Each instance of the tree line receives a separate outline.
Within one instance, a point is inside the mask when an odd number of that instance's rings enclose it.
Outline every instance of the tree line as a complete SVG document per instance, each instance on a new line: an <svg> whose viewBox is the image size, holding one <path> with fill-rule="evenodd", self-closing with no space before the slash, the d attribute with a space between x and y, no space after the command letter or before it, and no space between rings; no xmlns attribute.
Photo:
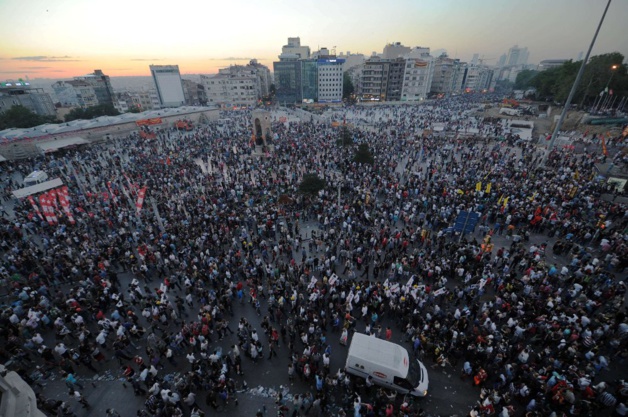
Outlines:
<svg viewBox="0 0 628 417"><path fill-rule="evenodd" d="M586 65L583 75L575 93L573 101L580 108L593 104L599 94L607 89L620 97L628 95L628 75L623 54L616 52L593 56ZM536 89L536 99L548 101L552 100L561 103L565 102L573 85L582 62L569 60L560 66L541 71L531 70L523 70L517 76L514 88L524 90L532 87Z"/></svg>
<svg viewBox="0 0 628 417"><path fill-rule="evenodd" d="M64 121L59 120L56 116L45 116L39 115L23 105L14 105L3 113L0 113L0 130L12 128L28 128L37 126L48 123L53 124L57 124L80 119L87 120L96 118L102 116L113 116L121 114L112 105L108 104L102 104L85 108L76 108L71 111L64 117Z"/></svg>

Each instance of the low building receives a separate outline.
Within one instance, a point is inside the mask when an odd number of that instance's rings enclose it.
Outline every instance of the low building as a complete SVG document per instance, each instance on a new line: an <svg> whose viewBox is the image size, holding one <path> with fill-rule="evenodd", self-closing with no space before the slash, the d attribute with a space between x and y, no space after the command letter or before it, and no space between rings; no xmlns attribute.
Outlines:
<svg viewBox="0 0 628 417"><path fill-rule="evenodd" d="M22 105L38 115L45 116L52 116L56 115L56 110L53 102L49 94L45 92L42 88L32 88L29 82L21 81L23 80L15 81L10 80L5 82L0 83L0 113L3 113L15 105Z"/></svg>

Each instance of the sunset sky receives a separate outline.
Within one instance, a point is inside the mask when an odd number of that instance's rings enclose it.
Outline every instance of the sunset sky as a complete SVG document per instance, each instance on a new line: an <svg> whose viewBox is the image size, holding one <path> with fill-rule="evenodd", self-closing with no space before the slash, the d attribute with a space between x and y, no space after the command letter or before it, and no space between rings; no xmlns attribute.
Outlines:
<svg viewBox="0 0 628 417"><path fill-rule="evenodd" d="M607 0L393 0L383 1L361 0L234 0L210 1L179 0L175 1L145 0L0 0L0 80L23 78L68 78L101 69L110 76L149 75L149 64L178 64L182 73L216 73L218 68L255 58L271 68L288 37L300 36L302 44L310 46L313 51L321 47L369 55L374 51L381 52L385 44L398 41L408 46L424 46L433 49L446 49L450 56L468 60L477 52L491 66L514 44L529 47L531 64L547 58L576 58L579 52L586 51ZM628 0L613 0L592 55L616 51L628 56Z"/></svg>

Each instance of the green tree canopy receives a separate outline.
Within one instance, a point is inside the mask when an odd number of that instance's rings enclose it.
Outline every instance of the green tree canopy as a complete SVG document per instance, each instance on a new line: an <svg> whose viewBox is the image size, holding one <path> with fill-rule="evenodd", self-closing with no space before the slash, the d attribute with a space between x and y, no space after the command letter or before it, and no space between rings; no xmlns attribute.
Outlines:
<svg viewBox="0 0 628 417"><path fill-rule="evenodd" d="M357 149L354 156L354 162L372 165L374 162L374 157L369 148L367 144L360 144Z"/></svg>
<svg viewBox="0 0 628 417"><path fill-rule="evenodd" d="M351 146L353 143L353 139L351 133L346 125L343 125L340 130L339 134L339 138L337 142L338 145L343 146Z"/></svg>
<svg viewBox="0 0 628 417"><path fill-rule="evenodd" d="M102 116L115 116L120 114L112 105L108 104L101 104L94 106L83 109L84 108L78 108L74 109L68 113L65 117L66 122L79 119L83 119L87 120L96 118Z"/></svg>
<svg viewBox="0 0 628 417"><path fill-rule="evenodd" d="M626 67L623 63L625 57L620 53L615 52L592 57L586 65L583 75L575 93L574 102L581 106L593 103L598 95L607 87L620 97L628 94L628 76ZM542 99L550 97L559 102L564 102L567 98L581 65L582 61L574 62L570 60L558 67L539 72L529 83L537 89L537 96Z"/></svg>
<svg viewBox="0 0 628 417"><path fill-rule="evenodd" d="M531 83L538 73L538 71L532 70L523 70L517 74L516 80L514 86L515 89L523 90L533 85Z"/></svg>
<svg viewBox="0 0 628 417"><path fill-rule="evenodd" d="M315 195L321 190L325 188L326 183L324 179L322 179L315 174L305 174L302 181L299 186L299 192L303 194Z"/></svg>
<svg viewBox="0 0 628 417"><path fill-rule="evenodd" d="M349 74L349 73L345 72L343 75L343 99L347 100L351 100L350 99L355 90L353 83Z"/></svg>
<svg viewBox="0 0 628 417"><path fill-rule="evenodd" d="M59 123L55 116L42 116L35 113L26 107L19 105L14 105L5 112L0 114L0 130L12 128L29 128L48 123Z"/></svg>

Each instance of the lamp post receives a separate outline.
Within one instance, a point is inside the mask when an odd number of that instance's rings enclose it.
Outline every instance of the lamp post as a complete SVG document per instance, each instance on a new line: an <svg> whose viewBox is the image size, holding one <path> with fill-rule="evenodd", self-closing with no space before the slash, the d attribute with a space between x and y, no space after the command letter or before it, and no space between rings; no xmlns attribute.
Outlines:
<svg viewBox="0 0 628 417"><path fill-rule="evenodd" d="M564 108L552 134L548 148L545 154L541 160L541 165L545 164L547 158L553 149L555 144L555 142L563 122L567 114L570 105L585 68L585 66L588 60L592 49L594 45L598 34L602 25L612 0L608 0L607 4L605 8L592 40L584 59L581 64L579 71L573 84L570 92L564 105Z"/></svg>
<svg viewBox="0 0 628 417"><path fill-rule="evenodd" d="M608 94L609 88L610 82L611 82L615 73L615 70L619 68L619 65L613 64L610 68L611 74L604 88L600 93L594 102L593 111L595 114L599 110L604 108L608 97L604 97L607 92ZM604 104L602 103L604 100Z"/></svg>

